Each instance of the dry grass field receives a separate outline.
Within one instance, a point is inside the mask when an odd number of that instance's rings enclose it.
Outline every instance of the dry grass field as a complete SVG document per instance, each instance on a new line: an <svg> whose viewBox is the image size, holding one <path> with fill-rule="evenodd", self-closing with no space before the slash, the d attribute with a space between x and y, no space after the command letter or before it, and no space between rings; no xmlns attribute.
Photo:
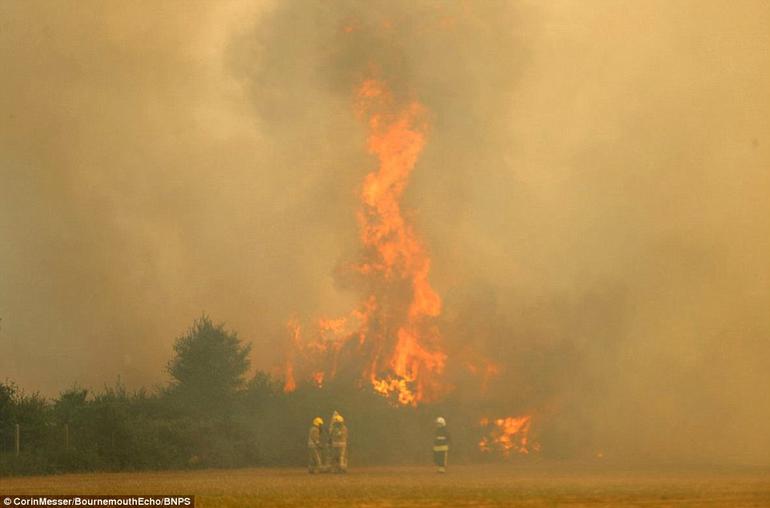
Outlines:
<svg viewBox="0 0 770 508"><path fill-rule="evenodd" d="M197 506L210 507L237 506L330 507L334 506L399 507L457 506L464 507L508 506L694 506L702 507L770 506L770 471L690 472L640 472L601 470L540 464L535 467L519 466L455 466L443 477L424 467L355 468L345 476L325 475L311 476L299 469L257 469L119 473L75 474L48 476L0 478L0 494L195 494Z"/></svg>

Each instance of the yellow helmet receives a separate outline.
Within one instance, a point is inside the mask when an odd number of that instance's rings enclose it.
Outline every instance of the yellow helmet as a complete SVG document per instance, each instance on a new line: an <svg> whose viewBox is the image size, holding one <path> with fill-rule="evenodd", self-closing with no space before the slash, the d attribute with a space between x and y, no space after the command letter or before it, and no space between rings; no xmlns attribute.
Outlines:
<svg viewBox="0 0 770 508"><path fill-rule="evenodd" d="M324 423L322 418L320 417L315 417L312 422L314 426L322 426L323 424Z"/></svg>
<svg viewBox="0 0 770 508"><path fill-rule="evenodd" d="M333 417L333 422L340 423L344 422L344 418L339 414L335 414Z"/></svg>

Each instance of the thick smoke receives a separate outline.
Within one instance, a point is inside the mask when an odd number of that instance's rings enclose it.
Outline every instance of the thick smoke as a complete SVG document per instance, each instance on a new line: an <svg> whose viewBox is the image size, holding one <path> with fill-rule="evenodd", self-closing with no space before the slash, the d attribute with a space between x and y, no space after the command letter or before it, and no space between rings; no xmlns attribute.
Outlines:
<svg viewBox="0 0 770 508"><path fill-rule="evenodd" d="M376 73L402 95L417 97L431 112L431 130L404 204L433 256L432 282L446 302L441 324L450 358L497 362L501 371L485 386L463 384L465 367L456 361L449 373L458 397L489 412L534 412L544 442L568 455L603 451L606 457L707 462L767 462L770 446L766 423L770 417L770 317L770 210L769 11L763 2L536 3L532 2L279 2L268 4L205 2L64 3L19 1L0 3L1 114L0 119L0 375L51 393L73 381L93 385L121 377L134 386L158 383L174 337L204 310L254 343L254 363L265 369L279 361L286 342L285 321L293 315L342 315L359 297L341 267L356 254L356 188L374 163L363 151L364 133L349 104L354 88L367 73Z"/></svg>

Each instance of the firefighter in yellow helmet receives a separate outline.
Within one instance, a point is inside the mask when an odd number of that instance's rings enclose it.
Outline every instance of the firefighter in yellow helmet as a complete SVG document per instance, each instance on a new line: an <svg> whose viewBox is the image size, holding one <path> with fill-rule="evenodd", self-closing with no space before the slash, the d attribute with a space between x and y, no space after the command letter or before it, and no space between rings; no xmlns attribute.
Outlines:
<svg viewBox="0 0 770 508"><path fill-rule="evenodd" d="M331 456L331 471L335 473L345 473L347 470L347 438L348 432L343 417L335 411L331 424L330 432Z"/></svg>
<svg viewBox="0 0 770 508"><path fill-rule="evenodd" d="M308 439L308 451L309 455L308 468L309 473L314 474L322 472L324 467L322 458L323 454L322 428L324 422L319 416L313 419L312 424L309 430Z"/></svg>

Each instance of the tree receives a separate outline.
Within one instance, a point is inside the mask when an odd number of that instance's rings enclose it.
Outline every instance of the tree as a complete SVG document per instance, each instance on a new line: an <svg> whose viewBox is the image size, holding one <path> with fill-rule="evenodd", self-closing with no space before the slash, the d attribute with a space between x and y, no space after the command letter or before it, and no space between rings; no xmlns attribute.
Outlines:
<svg viewBox="0 0 770 508"><path fill-rule="evenodd" d="M65 391L61 392L59 398L54 401L53 409L56 420L60 423L65 424L72 423L79 418L87 404L88 390L75 386Z"/></svg>
<svg viewBox="0 0 770 508"><path fill-rule="evenodd" d="M243 376L249 368L250 363L248 358L251 348L250 344L242 344L236 333L227 331L222 324L214 325L208 317L204 315L196 320L184 336L177 338L174 346L175 356L168 364L167 369L173 379L172 390L186 402L201 409L212 408L221 408L222 404L231 401L244 382Z"/></svg>
<svg viewBox="0 0 770 508"><path fill-rule="evenodd" d="M9 451L12 447L13 426L15 422L15 406L18 389L14 382L7 381L0 384L0 452Z"/></svg>

